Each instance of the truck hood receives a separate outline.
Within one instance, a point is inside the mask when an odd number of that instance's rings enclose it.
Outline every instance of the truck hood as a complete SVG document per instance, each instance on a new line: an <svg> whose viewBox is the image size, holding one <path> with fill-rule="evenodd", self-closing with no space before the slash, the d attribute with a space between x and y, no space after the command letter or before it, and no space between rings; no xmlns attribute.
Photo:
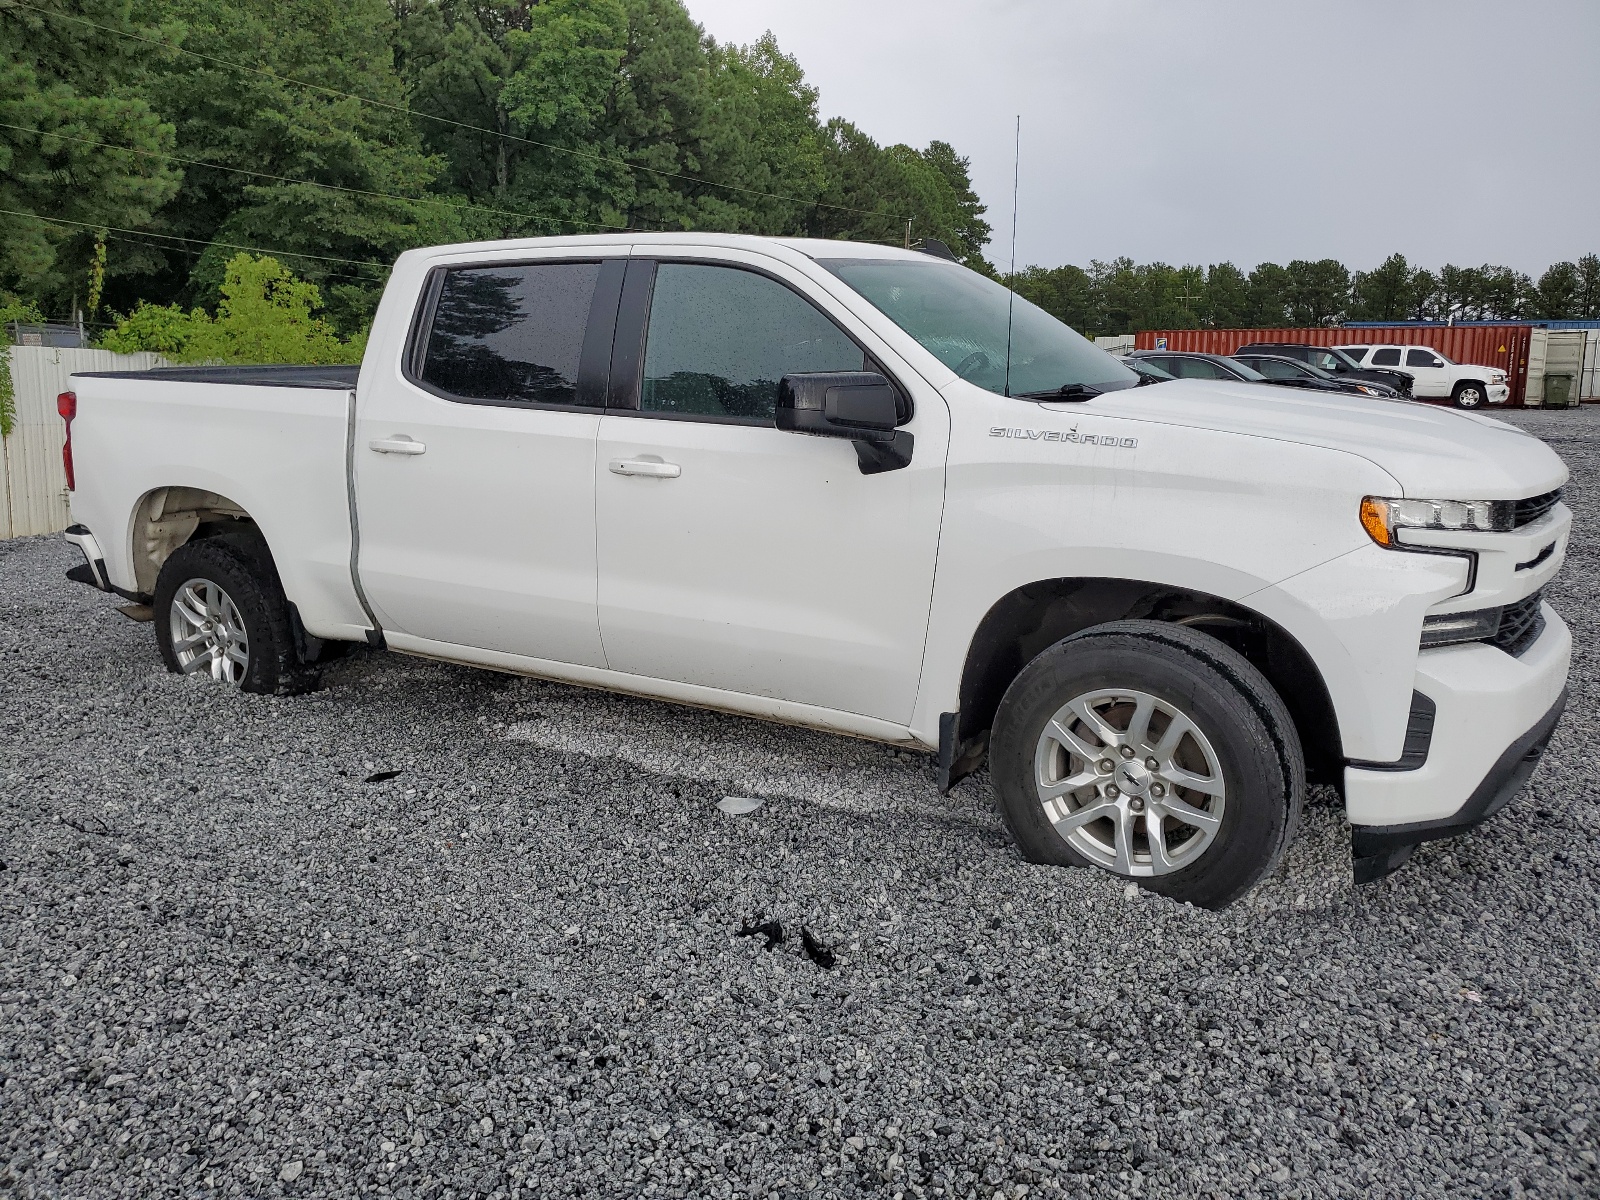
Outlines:
<svg viewBox="0 0 1600 1200"><path fill-rule="evenodd" d="M1520 499L1552 490L1564 484L1569 474L1560 457L1544 442L1507 423L1471 413L1409 401L1368 398L1355 394L1325 393L1257 384L1183 379L1109 393L1084 403L1046 402L1041 407L1076 416L1114 416L1134 421L1219 431L1346 452L1372 462L1395 478L1406 497L1472 500Z"/></svg>

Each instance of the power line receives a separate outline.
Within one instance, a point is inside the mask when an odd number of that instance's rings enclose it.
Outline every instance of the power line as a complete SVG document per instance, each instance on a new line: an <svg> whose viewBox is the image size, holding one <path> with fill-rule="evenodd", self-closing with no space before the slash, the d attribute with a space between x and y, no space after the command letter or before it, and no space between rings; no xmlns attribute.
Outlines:
<svg viewBox="0 0 1600 1200"><path fill-rule="evenodd" d="M391 193L324 183L229 166L157 151L149 151L76 136L0 122L1 128L93 146L146 157L163 159L188 165L242 174L264 179L410 203L434 204L458 211L474 211L514 217L556 225L567 224L623 232L629 231L624 227L592 222L546 217L517 211L494 208L473 203L457 204L440 197L410 198Z"/></svg>
<svg viewBox="0 0 1600 1200"><path fill-rule="evenodd" d="M419 119L428 120L453 127L621 168L758 197L837 211L892 218L898 222L902 215L879 210L867 210L742 187L627 162L622 159L547 143L467 123L283 75L271 70L235 62L131 31L121 30L70 14L53 12L22 0L9 0L10 6L27 9L43 16L74 22L114 35L140 41L233 69L292 84L335 97L352 100Z"/></svg>
<svg viewBox="0 0 1600 1200"><path fill-rule="evenodd" d="M289 257L344 264L362 269L388 272L390 268L386 265L344 258L225 242L189 238L147 230L135 230L107 225L46 216L40 214L0 209L0 215L28 218L95 231L105 230L109 232L159 238L203 247L212 245L230 249L242 250L264 255Z"/></svg>
<svg viewBox="0 0 1600 1200"><path fill-rule="evenodd" d="M102 234L108 239L122 244L145 247L168 253L186 254L198 259L202 253L187 246L178 246L166 245L123 233L109 231L101 227L95 231ZM355 278L337 269L331 269L327 279L334 280ZM351 262L351 265L359 269L376 269L379 264ZM257 253L268 254L271 252L262 250ZM155 234L159 237L167 235Z"/></svg>

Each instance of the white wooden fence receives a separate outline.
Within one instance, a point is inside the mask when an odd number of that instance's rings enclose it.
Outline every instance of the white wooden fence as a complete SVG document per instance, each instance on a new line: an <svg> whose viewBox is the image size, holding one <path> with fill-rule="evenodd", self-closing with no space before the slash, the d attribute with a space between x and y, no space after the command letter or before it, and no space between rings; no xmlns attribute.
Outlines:
<svg viewBox="0 0 1600 1200"><path fill-rule="evenodd" d="M69 525L69 509L61 451L64 440L64 424L57 410L57 395L68 388L68 377L75 371L142 370L163 364L164 359L152 353L126 355L95 349L13 346L0 348L0 353L8 353L17 417L11 435L4 439L0 453L0 539L62 531Z"/></svg>

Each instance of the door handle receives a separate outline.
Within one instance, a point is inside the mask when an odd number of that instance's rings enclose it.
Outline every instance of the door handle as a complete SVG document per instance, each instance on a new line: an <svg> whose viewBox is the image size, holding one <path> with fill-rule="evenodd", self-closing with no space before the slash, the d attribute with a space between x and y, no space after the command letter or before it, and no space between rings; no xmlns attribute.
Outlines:
<svg viewBox="0 0 1600 1200"><path fill-rule="evenodd" d="M375 452L385 454L420 455L426 452L426 445L404 435L400 435L389 439L377 439L370 442L368 447Z"/></svg>
<svg viewBox="0 0 1600 1200"><path fill-rule="evenodd" d="M656 460L612 460L609 464L610 471L619 475L668 479L681 477L681 469L680 465Z"/></svg>

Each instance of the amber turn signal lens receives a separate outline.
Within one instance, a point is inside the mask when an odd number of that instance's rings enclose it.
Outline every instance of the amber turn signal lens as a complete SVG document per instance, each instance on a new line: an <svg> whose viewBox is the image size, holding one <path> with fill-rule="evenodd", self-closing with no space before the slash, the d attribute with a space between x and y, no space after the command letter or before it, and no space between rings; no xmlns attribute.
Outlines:
<svg viewBox="0 0 1600 1200"><path fill-rule="evenodd" d="M1387 500L1371 496L1363 498L1360 508L1360 520L1363 527L1376 544L1389 548L1392 544L1392 535L1388 521L1389 505Z"/></svg>

